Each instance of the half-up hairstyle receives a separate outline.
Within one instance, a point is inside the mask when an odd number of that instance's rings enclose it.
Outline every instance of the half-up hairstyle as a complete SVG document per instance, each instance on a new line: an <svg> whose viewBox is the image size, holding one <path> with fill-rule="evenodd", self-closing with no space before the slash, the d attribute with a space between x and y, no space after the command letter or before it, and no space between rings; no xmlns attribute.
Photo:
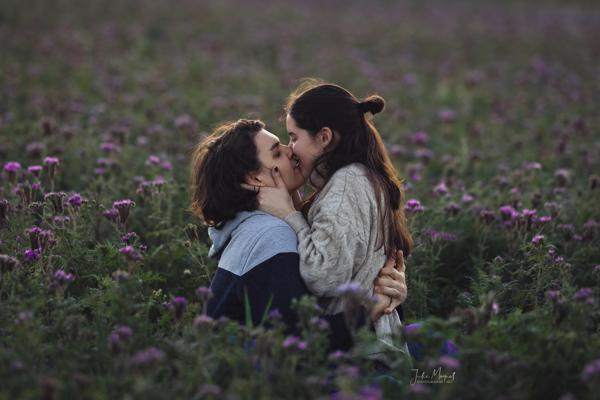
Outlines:
<svg viewBox="0 0 600 400"><path fill-rule="evenodd" d="M290 95L285 110L286 114L291 116L299 128L307 131L314 138L322 128L327 127L340 137L334 144L315 160L314 170L326 183L337 170L352 163L362 163L367 169L369 179L374 188L378 204L378 212L383 230L381 243L384 247L387 255L392 250L403 250L405 258L410 254L413 244L412 238L408 229L403 208L403 186L397 175L381 137L368 114L375 115L384 110L385 102L381 96L371 95L361 101L348 91L340 86L307 79ZM303 213L307 213L319 189L304 204Z"/></svg>

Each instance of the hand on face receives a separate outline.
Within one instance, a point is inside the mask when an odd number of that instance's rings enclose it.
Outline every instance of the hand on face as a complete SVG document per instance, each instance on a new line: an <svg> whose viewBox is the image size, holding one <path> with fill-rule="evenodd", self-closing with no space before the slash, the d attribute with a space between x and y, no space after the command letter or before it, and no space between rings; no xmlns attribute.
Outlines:
<svg viewBox="0 0 600 400"><path fill-rule="evenodd" d="M282 179L278 169L276 166L271 172L274 186L253 186L245 184L241 185L250 190L258 190L257 198L259 203L259 209L276 217L283 219L289 214L295 210L294 204L291 196Z"/></svg>

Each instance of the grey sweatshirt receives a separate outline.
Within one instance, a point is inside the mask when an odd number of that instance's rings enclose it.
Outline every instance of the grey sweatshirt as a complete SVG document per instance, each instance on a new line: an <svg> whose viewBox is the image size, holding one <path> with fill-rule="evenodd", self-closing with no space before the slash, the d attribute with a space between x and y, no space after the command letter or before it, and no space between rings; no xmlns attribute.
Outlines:
<svg viewBox="0 0 600 400"><path fill-rule="evenodd" d="M329 181L319 192L310 209L306 220L301 212L297 211L288 215L285 220L294 230L298 237L298 251L300 255L300 273L309 290L316 295L324 298L322 304L329 315L343 311L344 306L341 298L336 297L336 290L340 285L351 281L359 283L364 293L371 294L374 286L373 282L387 258L383 246L377 249L383 242L381 224L378 212L375 191L368 178L365 165L354 163L342 168L335 172ZM391 314L382 316L375 324L379 343L374 353L387 353L394 351L408 352L405 344L392 344L393 338L397 338L402 324L395 309Z"/></svg>

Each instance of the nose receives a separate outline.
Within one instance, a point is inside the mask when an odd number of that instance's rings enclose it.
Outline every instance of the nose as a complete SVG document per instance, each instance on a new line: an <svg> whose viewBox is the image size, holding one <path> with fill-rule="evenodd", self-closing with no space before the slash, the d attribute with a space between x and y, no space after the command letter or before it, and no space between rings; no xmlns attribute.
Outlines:
<svg viewBox="0 0 600 400"><path fill-rule="evenodd" d="M292 159L294 154L290 146L286 145L282 145L282 146L285 150L284 149L286 156L290 159Z"/></svg>

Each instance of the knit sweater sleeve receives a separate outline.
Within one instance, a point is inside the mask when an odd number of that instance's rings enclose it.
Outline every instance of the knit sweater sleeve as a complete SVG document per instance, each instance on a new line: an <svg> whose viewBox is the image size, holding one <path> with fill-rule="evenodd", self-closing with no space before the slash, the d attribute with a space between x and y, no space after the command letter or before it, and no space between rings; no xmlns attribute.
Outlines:
<svg viewBox="0 0 600 400"><path fill-rule="evenodd" d="M367 195L361 195L365 192L364 181L348 174L336 174L322 191L318 200L312 205L316 208L310 225L300 212L293 212L284 219L294 229L298 237L298 251L300 255L300 273L309 290L318 296L329 297L335 297L337 288L342 284L350 281L354 273L354 267L363 263L366 257L367 245L364 229L368 226L368 217L364 213L371 209Z"/></svg>

